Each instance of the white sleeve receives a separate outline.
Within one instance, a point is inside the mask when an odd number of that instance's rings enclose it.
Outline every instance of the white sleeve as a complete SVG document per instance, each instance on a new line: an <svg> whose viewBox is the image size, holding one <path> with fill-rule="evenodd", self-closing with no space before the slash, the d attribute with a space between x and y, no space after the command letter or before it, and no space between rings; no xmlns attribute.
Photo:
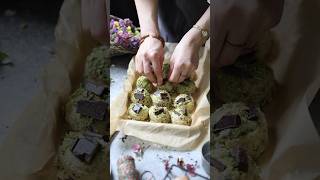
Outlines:
<svg viewBox="0 0 320 180"><path fill-rule="evenodd" d="M210 0L208 0L207 1L210 5Z"/></svg>

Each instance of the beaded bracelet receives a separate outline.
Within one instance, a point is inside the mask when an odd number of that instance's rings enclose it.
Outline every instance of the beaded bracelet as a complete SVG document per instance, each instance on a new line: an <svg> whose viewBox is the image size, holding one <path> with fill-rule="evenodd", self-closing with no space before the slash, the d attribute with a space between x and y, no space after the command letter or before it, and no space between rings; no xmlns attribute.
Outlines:
<svg viewBox="0 0 320 180"><path fill-rule="evenodd" d="M159 35L153 34L149 34L142 36L140 39L140 46L144 41L147 37L157 38L156 39L160 40L164 48L165 44L165 42L163 38Z"/></svg>

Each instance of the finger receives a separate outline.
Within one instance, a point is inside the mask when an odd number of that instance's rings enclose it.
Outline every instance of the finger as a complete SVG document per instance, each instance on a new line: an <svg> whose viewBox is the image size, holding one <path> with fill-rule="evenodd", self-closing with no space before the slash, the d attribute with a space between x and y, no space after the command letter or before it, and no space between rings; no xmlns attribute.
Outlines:
<svg viewBox="0 0 320 180"><path fill-rule="evenodd" d="M189 71L187 77L188 78L190 78L193 73L194 73L197 68L198 67L192 66Z"/></svg>
<svg viewBox="0 0 320 180"><path fill-rule="evenodd" d="M163 81L162 72L162 68L160 64L160 61L158 60L153 60L152 63L152 65L154 72L155 75L157 80L157 85L161 85Z"/></svg>
<svg viewBox="0 0 320 180"><path fill-rule="evenodd" d="M183 82L188 76L189 73L188 70L184 70L186 71L182 71L180 74L180 76L178 80L179 83Z"/></svg>
<svg viewBox="0 0 320 180"><path fill-rule="evenodd" d="M145 75L152 83L156 83L156 79L153 73L153 71L149 62L147 61L143 61L144 73Z"/></svg>
<svg viewBox="0 0 320 180"><path fill-rule="evenodd" d="M225 39L226 39L227 32L226 17L224 16L225 12L223 12L221 8L218 7L224 6L220 4L219 5L220 1L217 1L217 3L214 7L213 5L213 11L211 11L213 15L213 23L211 23L211 29L213 38L211 42L212 42L213 52L213 60L211 64L211 65L214 69L218 64L220 55L221 54Z"/></svg>
<svg viewBox="0 0 320 180"><path fill-rule="evenodd" d="M135 62L136 70L139 74L142 74L143 72L143 67L142 60L138 57L140 56L136 56L135 58Z"/></svg>
<svg viewBox="0 0 320 180"><path fill-rule="evenodd" d="M174 66L171 74L169 80L170 82L177 83L179 82L179 78L181 73L181 69L180 71L181 68L177 68L177 66Z"/></svg>
<svg viewBox="0 0 320 180"><path fill-rule="evenodd" d="M219 67L233 64L235 61L239 56L242 48L230 45L231 44L225 43L222 50L221 54L219 58L219 63L218 65Z"/></svg>

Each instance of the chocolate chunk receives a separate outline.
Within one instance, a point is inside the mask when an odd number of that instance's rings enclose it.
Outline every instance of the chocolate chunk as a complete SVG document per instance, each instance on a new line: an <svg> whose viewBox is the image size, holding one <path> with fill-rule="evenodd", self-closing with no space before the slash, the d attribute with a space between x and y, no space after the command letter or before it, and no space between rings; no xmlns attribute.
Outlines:
<svg viewBox="0 0 320 180"><path fill-rule="evenodd" d="M105 120L107 112L108 105L106 102L102 101L95 101L79 100L77 104L77 108L76 112L82 115L90 117L94 119L101 120Z"/></svg>
<svg viewBox="0 0 320 180"><path fill-rule="evenodd" d="M160 93L160 94L161 99L165 100L163 99L169 99L169 97L167 93Z"/></svg>
<svg viewBox="0 0 320 180"><path fill-rule="evenodd" d="M144 93L144 89L139 87L139 88L136 89L136 91L143 94Z"/></svg>
<svg viewBox="0 0 320 180"><path fill-rule="evenodd" d="M251 106L248 110L246 110L248 116L248 120L253 121L257 121L258 119L258 111L255 107Z"/></svg>
<svg viewBox="0 0 320 180"><path fill-rule="evenodd" d="M215 125L214 123L214 133L216 133L226 129L235 128L239 127L241 124L241 120L239 115L231 115L227 116L223 116Z"/></svg>
<svg viewBox="0 0 320 180"><path fill-rule="evenodd" d="M237 167L239 170L240 171L244 172L248 172L248 156L246 152L243 148L239 147L236 147L232 149L232 152L231 152L235 159L237 163Z"/></svg>
<svg viewBox="0 0 320 180"><path fill-rule="evenodd" d="M141 104L137 103L133 106L132 110L137 114L140 113L140 112L143 108Z"/></svg>
<svg viewBox="0 0 320 180"><path fill-rule="evenodd" d="M140 93L134 93L134 97L139 100L143 100L144 98L144 94Z"/></svg>
<svg viewBox="0 0 320 180"><path fill-rule="evenodd" d="M183 115L187 116L188 114L187 109L184 108L183 111Z"/></svg>
<svg viewBox="0 0 320 180"><path fill-rule="evenodd" d="M179 116L182 115L180 113L174 110L173 113L174 113Z"/></svg>
<svg viewBox="0 0 320 180"><path fill-rule="evenodd" d="M185 102L187 100L184 98L179 98L176 103L179 104L182 102Z"/></svg>
<svg viewBox="0 0 320 180"><path fill-rule="evenodd" d="M99 147L99 144L96 142L91 141L86 138L78 138L73 146L71 150L73 154L73 155L80 159L82 161L87 162L85 163L90 163L98 151Z"/></svg>
<svg viewBox="0 0 320 180"><path fill-rule="evenodd" d="M164 113L164 109L162 108L159 109L154 112L155 115L160 115L158 114Z"/></svg>
<svg viewBox="0 0 320 180"><path fill-rule="evenodd" d="M210 165L217 169L219 172L223 172L226 168L226 167L223 163L218 160L214 158L210 158Z"/></svg>
<svg viewBox="0 0 320 180"><path fill-rule="evenodd" d="M160 91L159 90L153 93L155 94L153 95L160 96Z"/></svg>
<svg viewBox="0 0 320 180"><path fill-rule="evenodd" d="M106 87L103 82L91 80L87 80L85 83L85 88L86 90L95 94L99 96L101 96L105 90L106 88Z"/></svg>

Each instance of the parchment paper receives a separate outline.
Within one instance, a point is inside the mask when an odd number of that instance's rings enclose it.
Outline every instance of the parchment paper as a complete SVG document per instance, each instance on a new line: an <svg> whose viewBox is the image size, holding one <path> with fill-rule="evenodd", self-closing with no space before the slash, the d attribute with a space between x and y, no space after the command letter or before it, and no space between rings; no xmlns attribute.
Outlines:
<svg viewBox="0 0 320 180"><path fill-rule="evenodd" d="M320 17L319 2L315 0L302 1L298 0L286 0L285 11L281 23L274 31L279 43L279 54L277 58L270 62L279 85L273 101L267 109L266 114L270 128L271 143L261 162L263 174L263 179L274 180L282 179L299 180L308 180L320 176L320 141L309 112L308 107L316 92L319 88L320 80L320 53L320 26L316 17ZM59 141L63 119L63 106L71 91L79 85L82 75L85 58L94 46L94 42L81 31L80 14L80 0L66 0L61 9L59 21L56 30L56 41L57 45L55 60L44 69L42 84L37 95L33 99L28 107L21 107L21 112L13 125L4 141L0 146L0 180L55 179L52 167L52 159L55 154Z"/></svg>
<svg viewBox="0 0 320 180"><path fill-rule="evenodd" d="M135 72L134 61L134 57L130 62L127 73L127 77L123 89L111 104L110 108L112 112L110 118L111 128L111 134L117 127L123 132L128 135L134 136L144 140L180 149L194 149L197 145L203 141L209 128L210 110L210 106L207 97L210 87L210 60L208 48L203 48L199 53L200 57L199 64L196 74L197 79L196 79L195 83L197 87L197 91L192 95L196 103L196 108L192 115L192 122L191 127L171 124L159 123L144 122L126 119L126 116L130 94L134 87L135 81L139 75ZM166 53L165 55L166 59L169 59L176 45L167 43L165 49Z"/></svg>

